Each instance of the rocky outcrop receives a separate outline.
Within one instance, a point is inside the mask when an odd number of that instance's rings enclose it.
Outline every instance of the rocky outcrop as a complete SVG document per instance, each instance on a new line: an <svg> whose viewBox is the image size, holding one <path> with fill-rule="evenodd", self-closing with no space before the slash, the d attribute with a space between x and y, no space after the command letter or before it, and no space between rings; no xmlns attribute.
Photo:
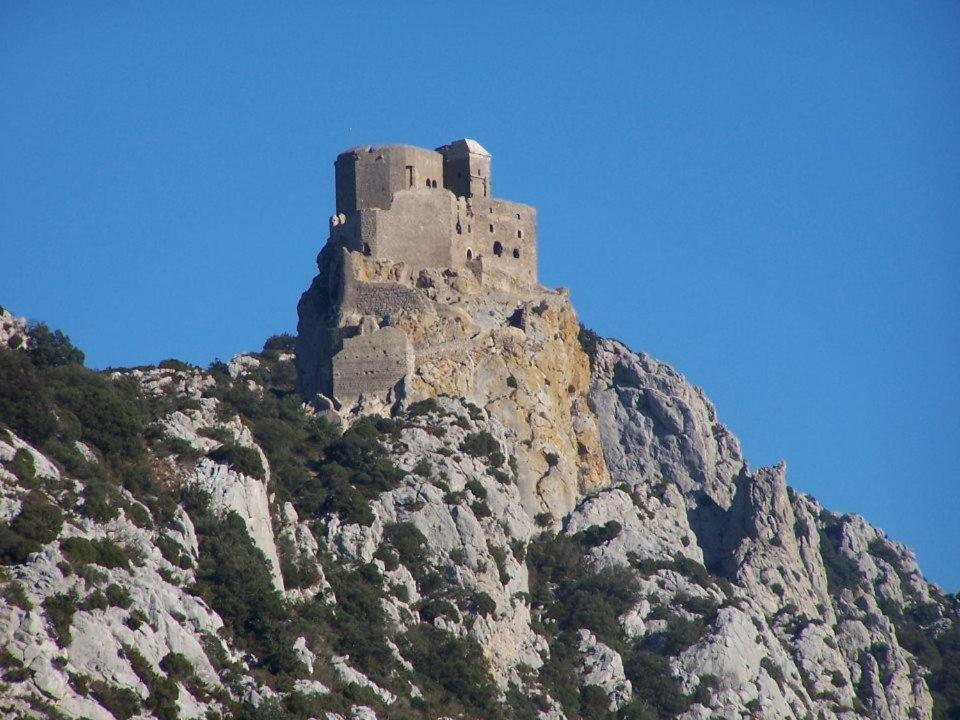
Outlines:
<svg viewBox="0 0 960 720"><path fill-rule="evenodd" d="M355 257L353 300L331 303L311 290L301 302L301 367L319 359L321 330L401 333L413 352L412 365L387 392L361 395L350 405L329 397L305 407L295 391L288 338L204 372L177 362L86 378L91 386L137 387L136 411L148 414L132 460L110 454L113 435L79 434L73 421L51 440L32 442L15 427L0 426L0 536L7 566L0 582L0 709L13 716L44 717L54 708L68 717L200 717L255 712L278 717L362 718L417 717L418 707L445 708L432 715L615 719L642 717L885 720L934 717L937 649L957 632L957 601L924 580L912 553L857 516L837 516L788 486L786 464L752 470L707 398L670 367L612 341L584 342L567 295L449 272L420 272ZM148 465L154 484L140 477Z"/></svg>
<svg viewBox="0 0 960 720"><path fill-rule="evenodd" d="M546 511L559 518L571 509L580 493L606 485L609 479L599 443L599 428L586 400L590 378L588 360L579 343L579 323L566 294L518 284L515 278L486 271L483 282L469 270L419 270L404 264L373 260L329 244L317 259L320 272L300 301L297 361L302 393L325 404L329 394L343 416L372 411L388 412L392 404L442 396L461 397L485 409L507 429L515 442L522 503L530 515ZM339 397L337 387L347 388Z"/></svg>

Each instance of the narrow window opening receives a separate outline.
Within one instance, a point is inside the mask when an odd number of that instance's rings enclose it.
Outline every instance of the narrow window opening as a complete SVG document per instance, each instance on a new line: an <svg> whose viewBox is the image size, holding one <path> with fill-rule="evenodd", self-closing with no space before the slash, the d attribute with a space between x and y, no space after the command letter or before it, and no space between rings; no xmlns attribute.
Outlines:
<svg viewBox="0 0 960 720"><path fill-rule="evenodd" d="M520 213L517 213L516 215L516 219L519 220L521 219L521 217Z"/></svg>
<svg viewBox="0 0 960 720"><path fill-rule="evenodd" d="M433 188L437 188L438 186L437 180L433 179L435 180L432 180L432 186Z"/></svg>
<svg viewBox="0 0 960 720"><path fill-rule="evenodd" d="M517 236L518 238L522 238L522 230L517 229Z"/></svg>
<svg viewBox="0 0 960 720"><path fill-rule="evenodd" d="M371 249L368 243L364 243L362 249L364 255L366 256L370 256L371 254Z"/></svg>
<svg viewBox="0 0 960 720"><path fill-rule="evenodd" d="M429 178L427 178L425 182L427 188L431 187L431 182Z"/></svg>
<svg viewBox="0 0 960 720"><path fill-rule="evenodd" d="M519 249L515 248L512 254L515 259L519 259L520 257L520 253Z"/></svg>
<svg viewBox="0 0 960 720"><path fill-rule="evenodd" d="M493 233L494 231L494 226L495 225L491 224L489 226L489 232Z"/></svg>
<svg viewBox="0 0 960 720"><path fill-rule="evenodd" d="M497 240L493 245L493 253L498 257L502 256L503 252L503 248L502 244Z"/></svg>
<svg viewBox="0 0 960 720"><path fill-rule="evenodd" d="M409 188L412 188L414 185L414 166L406 166L407 183Z"/></svg>
<svg viewBox="0 0 960 720"><path fill-rule="evenodd" d="M466 256L468 260L474 259L473 258L473 253L472 249L468 248L466 251Z"/></svg>

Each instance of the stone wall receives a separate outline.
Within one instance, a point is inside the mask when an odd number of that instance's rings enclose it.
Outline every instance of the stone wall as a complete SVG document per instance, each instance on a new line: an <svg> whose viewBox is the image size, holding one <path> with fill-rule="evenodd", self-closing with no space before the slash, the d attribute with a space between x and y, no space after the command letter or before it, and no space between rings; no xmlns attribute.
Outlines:
<svg viewBox="0 0 960 720"><path fill-rule="evenodd" d="M391 207L393 195L398 191L412 188L443 187L443 157L435 151L407 145L387 145L353 148L340 154L335 163L337 213L349 215L362 208L374 208L387 209Z"/></svg>
<svg viewBox="0 0 960 720"><path fill-rule="evenodd" d="M435 151L402 145L360 147L342 153L336 161L337 213L331 220L331 240L354 252L419 268L468 268L507 273L528 284L537 283L536 211L533 207L491 197L490 155L473 140L458 140Z"/></svg>
<svg viewBox="0 0 960 720"><path fill-rule="evenodd" d="M452 253L453 238L456 233L456 199L452 193L444 189L422 189L401 190L394 195L392 205L388 211L375 208L360 210L359 246L364 254L397 262L404 262L416 267L453 267L455 263Z"/></svg>
<svg viewBox="0 0 960 720"><path fill-rule="evenodd" d="M490 270L494 269L513 275L527 283L536 284L537 278L536 209L527 205L496 199L470 199L458 198L457 219L453 241L455 263L452 267L465 267L468 260L481 259L483 268Z"/></svg>
<svg viewBox="0 0 960 720"><path fill-rule="evenodd" d="M352 402L363 394L386 395L399 383L410 375L413 369L413 352L406 334L398 328L385 327L368 333L342 339L342 349L332 357L332 380L334 397L340 402Z"/></svg>

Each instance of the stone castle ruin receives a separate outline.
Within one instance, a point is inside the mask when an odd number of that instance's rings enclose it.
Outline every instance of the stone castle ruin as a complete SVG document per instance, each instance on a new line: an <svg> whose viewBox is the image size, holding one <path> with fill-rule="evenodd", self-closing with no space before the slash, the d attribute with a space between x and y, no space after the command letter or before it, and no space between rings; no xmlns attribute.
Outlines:
<svg viewBox="0 0 960 720"><path fill-rule="evenodd" d="M333 407L352 406L363 397L378 397L387 403L398 399L415 368L415 350L408 333L399 327L401 315L424 308L423 288L431 273L442 272L484 287L537 288L536 208L492 197L491 155L476 141L462 138L433 150L406 145L362 146L342 152L335 161L336 212L330 219L330 237L317 259L320 273L299 304L298 367L302 394L312 400L320 396Z"/></svg>
<svg viewBox="0 0 960 720"><path fill-rule="evenodd" d="M380 259L403 262L415 267L470 268L481 274L484 269L495 268L528 283L536 283L536 212L533 207L492 197L491 156L478 142L465 138L433 150L404 145L355 147L340 154L336 161L336 214L331 219L331 240L354 252Z"/></svg>

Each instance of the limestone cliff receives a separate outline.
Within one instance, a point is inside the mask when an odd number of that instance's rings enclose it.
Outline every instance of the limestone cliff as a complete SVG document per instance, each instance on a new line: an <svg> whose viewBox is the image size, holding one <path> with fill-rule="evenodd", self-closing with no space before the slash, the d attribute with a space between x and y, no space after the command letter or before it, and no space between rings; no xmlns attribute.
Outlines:
<svg viewBox="0 0 960 720"><path fill-rule="evenodd" d="M9 717L362 719L379 718L703 719L720 718L947 719L960 708L960 603L923 579L912 553L857 516L839 516L786 486L786 466L751 470L705 394L667 365L581 330L565 293L523 285L489 272L412 271L405 265L323 251L319 276L301 300L297 366L291 337L271 337L264 349L203 370L170 360L157 367L94 373L66 339L2 313L0 343L0 710ZM371 369L355 398L329 397L336 370L352 382ZM371 367L373 349L392 359Z"/></svg>
<svg viewBox="0 0 960 720"><path fill-rule="evenodd" d="M367 412L389 412L391 406L439 396L465 399L485 409L505 427L516 449L521 501L530 516L546 511L559 518L571 510L580 494L605 485L609 480L601 449L595 416L588 405L590 365L579 341L579 323L565 291L550 291L493 271L417 269L407 265L369 258L328 245L318 258L320 273L299 302L300 319L297 360L302 392L309 399L325 391L335 396L330 400L345 417ZM346 355L353 362L343 370L360 377L339 393L335 376ZM391 364L385 360L400 343L407 343L403 362ZM363 347L361 362L354 360L355 347Z"/></svg>

